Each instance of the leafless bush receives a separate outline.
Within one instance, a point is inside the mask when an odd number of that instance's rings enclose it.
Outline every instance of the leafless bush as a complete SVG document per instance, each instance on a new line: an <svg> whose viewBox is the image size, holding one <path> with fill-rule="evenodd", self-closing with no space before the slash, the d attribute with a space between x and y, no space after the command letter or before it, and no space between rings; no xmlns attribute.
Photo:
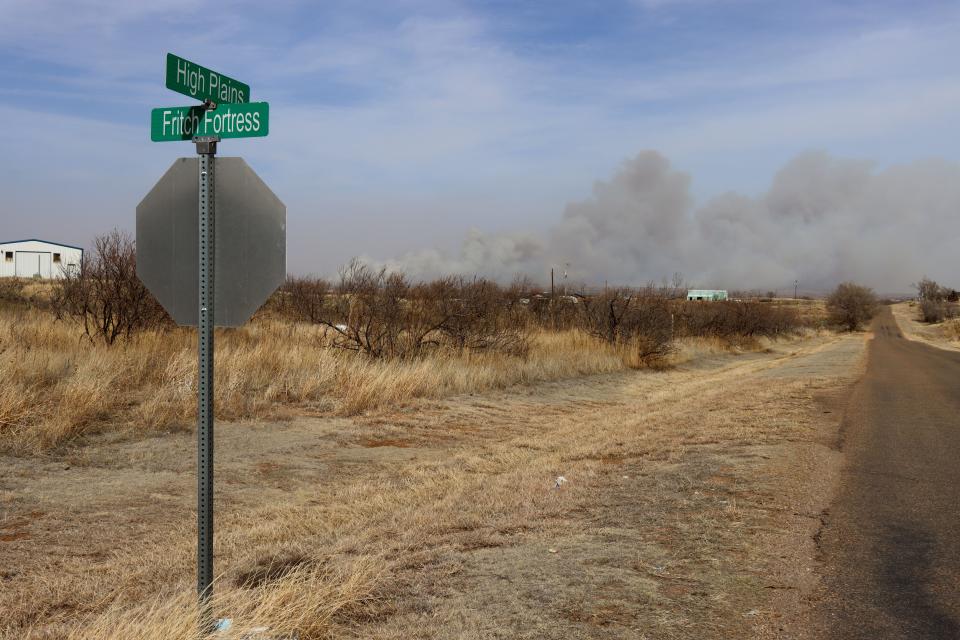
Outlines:
<svg viewBox="0 0 960 640"><path fill-rule="evenodd" d="M95 238L93 250L85 255L79 270L65 270L62 278L55 281L51 307L58 318L71 317L82 321L86 336L100 338L110 346L120 337L128 338L135 332L160 327L170 322L170 318L136 275L135 242L126 234L114 229L112 233Z"/></svg>
<svg viewBox="0 0 960 640"><path fill-rule="evenodd" d="M529 348L529 335L527 331L526 310L513 298L514 292L509 289L505 291L492 281L480 278L447 277L418 287L413 293L414 298L421 299L420 310L434 319L430 322L444 338L444 342L456 349L478 351L489 350L525 356Z"/></svg>
<svg viewBox="0 0 960 640"><path fill-rule="evenodd" d="M660 285L659 292L662 296L670 300L681 299L685 299L687 291L683 275L676 271L668 281L665 277Z"/></svg>
<svg viewBox="0 0 960 640"><path fill-rule="evenodd" d="M774 337L796 331L803 325L795 309L781 306L767 302L748 302L718 301L716 302L684 302L675 306L675 322L677 335L708 337L716 337L728 340L743 337L749 338Z"/></svg>
<svg viewBox="0 0 960 640"><path fill-rule="evenodd" d="M946 300L939 300L925 299L921 300L919 308L921 321L928 323L939 323L949 319L956 318L960 313L957 303L950 302L948 297Z"/></svg>
<svg viewBox="0 0 960 640"><path fill-rule="evenodd" d="M607 343L627 346L633 362L646 363L664 357L671 351L674 336L717 336L722 338L772 336L794 331L802 324L795 310L770 304L724 302L692 304L676 299L684 295L680 274L656 287L652 282L642 289L606 289L598 295L564 294L551 297L523 278L506 287L482 278L447 277L424 283L412 283L401 273L378 270L354 260L341 271L339 283L331 287L326 281L309 278L289 278L277 306L290 318L328 326L326 337L334 347L359 351L377 359L405 359L419 357L429 350L492 351L523 356L529 352L531 327L553 330L580 329Z"/></svg>
<svg viewBox="0 0 960 640"><path fill-rule="evenodd" d="M5 306L15 306L23 309L28 308L42 310L50 310L52 287L49 282L37 279L28 279L13 277L0 278L0 302Z"/></svg>
<svg viewBox="0 0 960 640"><path fill-rule="evenodd" d="M941 322L946 318L945 305L941 302L931 299L922 299L919 306L921 320L926 323L937 323Z"/></svg>
<svg viewBox="0 0 960 640"><path fill-rule="evenodd" d="M827 299L827 308L832 322L841 326L848 331L854 331L860 328L878 312L878 305L876 297L872 289L850 282L840 283Z"/></svg>
<svg viewBox="0 0 960 640"><path fill-rule="evenodd" d="M407 357L413 355L423 347L422 340L427 332L418 331L413 325L414 315L406 301L411 286L402 274L388 274L385 268L377 271L359 261L355 260L341 270L339 282L335 288L329 304L323 306L322 324L327 325L334 333L333 345L340 348L360 351L374 358Z"/></svg>
<svg viewBox="0 0 960 640"><path fill-rule="evenodd" d="M938 302L945 299L948 291L935 281L924 276L919 282L912 286L918 290L918 298L922 301L929 301Z"/></svg>
<svg viewBox="0 0 960 640"><path fill-rule="evenodd" d="M673 319L668 301L664 295L650 287L640 292L626 289L613 289L583 301L582 328L590 334L608 343L628 345L635 350L639 362L651 362L665 357L672 350Z"/></svg>
<svg viewBox="0 0 960 640"><path fill-rule="evenodd" d="M422 284L413 284L401 273L376 270L358 261L353 261L341 271L340 281L326 300L316 305L315 316L333 332L333 346L362 352L374 358L405 359L422 356L427 350L444 349L479 351L494 351L524 356L529 348L527 309L521 305L512 288L505 290L489 280L449 277Z"/></svg>
<svg viewBox="0 0 960 640"><path fill-rule="evenodd" d="M625 289L614 289L586 300L583 309L583 327L585 331L594 336L609 343L614 343L624 338L626 317L634 300L635 293Z"/></svg>
<svg viewBox="0 0 960 640"><path fill-rule="evenodd" d="M324 311L331 288L330 283L321 278L311 277L288 277L286 281L279 292L277 306L280 313L296 320L316 324L321 323L325 315Z"/></svg>
<svg viewBox="0 0 960 640"><path fill-rule="evenodd" d="M0 278L0 301L7 303L19 304L24 305L30 302L24 294L24 281L19 278Z"/></svg>
<svg viewBox="0 0 960 640"><path fill-rule="evenodd" d="M531 321L539 327L550 330L568 330L580 326L582 311L582 297L574 295L556 295L552 299L548 293L536 293L526 299Z"/></svg>

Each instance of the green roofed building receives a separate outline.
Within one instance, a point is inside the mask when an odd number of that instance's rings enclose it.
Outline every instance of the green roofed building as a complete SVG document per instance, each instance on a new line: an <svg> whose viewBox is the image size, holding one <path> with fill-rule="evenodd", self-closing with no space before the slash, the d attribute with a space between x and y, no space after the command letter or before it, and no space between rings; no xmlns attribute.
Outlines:
<svg viewBox="0 0 960 640"><path fill-rule="evenodd" d="M724 301L728 299L728 294L726 290L712 290L690 289L687 294L687 300L692 301L702 300L707 301Z"/></svg>

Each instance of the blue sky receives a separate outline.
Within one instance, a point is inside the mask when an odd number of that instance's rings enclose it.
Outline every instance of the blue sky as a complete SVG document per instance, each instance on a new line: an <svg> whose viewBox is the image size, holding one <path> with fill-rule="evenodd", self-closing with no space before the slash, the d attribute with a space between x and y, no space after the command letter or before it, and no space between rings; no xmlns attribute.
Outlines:
<svg viewBox="0 0 960 640"><path fill-rule="evenodd" d="M165 54L170 51L250 84L253 99L271 102L270 137L222 142L222 155L243 155L288 206L289 264L292 271L330 273L355 254L386 260L421 248L455 249L470 228L490 233L516 230L533 234L557 221L567 203L588 197L595 180L609 178L626 159L653 148L692 177L692 195L700 202L727 190L759 195L786 161L809 149L873 161L880 167L934 157L956 161L960 86L955 65L960 56L960 5L955 2L775 2L751 0L631 0L604 2L415 1L383 2L137 2L105 0L51 1L0 0L0 239L42 237L80 245L114 227L133 229L135 205L176 157L192 154L190 143L150 143L149 109L191 103L163 87Z"/></svg>

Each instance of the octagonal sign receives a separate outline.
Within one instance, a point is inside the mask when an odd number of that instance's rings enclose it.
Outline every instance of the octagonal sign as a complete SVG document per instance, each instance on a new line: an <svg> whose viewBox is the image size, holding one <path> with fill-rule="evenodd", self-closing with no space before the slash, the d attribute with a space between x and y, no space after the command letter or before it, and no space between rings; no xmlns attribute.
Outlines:
<svg viewBox="0 0 960 640"><path fill-rule="evenodd" d="M216 157L214 174L215 204L214 217L215 251L214 266L215 288L214 323L218 326L238 326L246 322L284 280L286 275L285 232L286 207L242 158ZM197 158L179 158L170 168L136 208L137 274L178 324L196 326L199 314L199 162Z"/></svg>

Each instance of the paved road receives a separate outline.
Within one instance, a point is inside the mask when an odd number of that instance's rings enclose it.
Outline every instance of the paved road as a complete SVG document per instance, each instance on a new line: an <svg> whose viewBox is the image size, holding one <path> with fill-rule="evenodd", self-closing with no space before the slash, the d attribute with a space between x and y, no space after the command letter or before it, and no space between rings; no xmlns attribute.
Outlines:
<svg viewBox="0 0 960 640"><path fill-rule="evenodd" d="M846 414L843 430L845 461L839 493L827 516L819 541L825 567L826 596L820 607L823 637L839 639L960 638L960 355L904 339L887 307L872 324L875 336L870 345L867 373L854 389Z"/></svg>

